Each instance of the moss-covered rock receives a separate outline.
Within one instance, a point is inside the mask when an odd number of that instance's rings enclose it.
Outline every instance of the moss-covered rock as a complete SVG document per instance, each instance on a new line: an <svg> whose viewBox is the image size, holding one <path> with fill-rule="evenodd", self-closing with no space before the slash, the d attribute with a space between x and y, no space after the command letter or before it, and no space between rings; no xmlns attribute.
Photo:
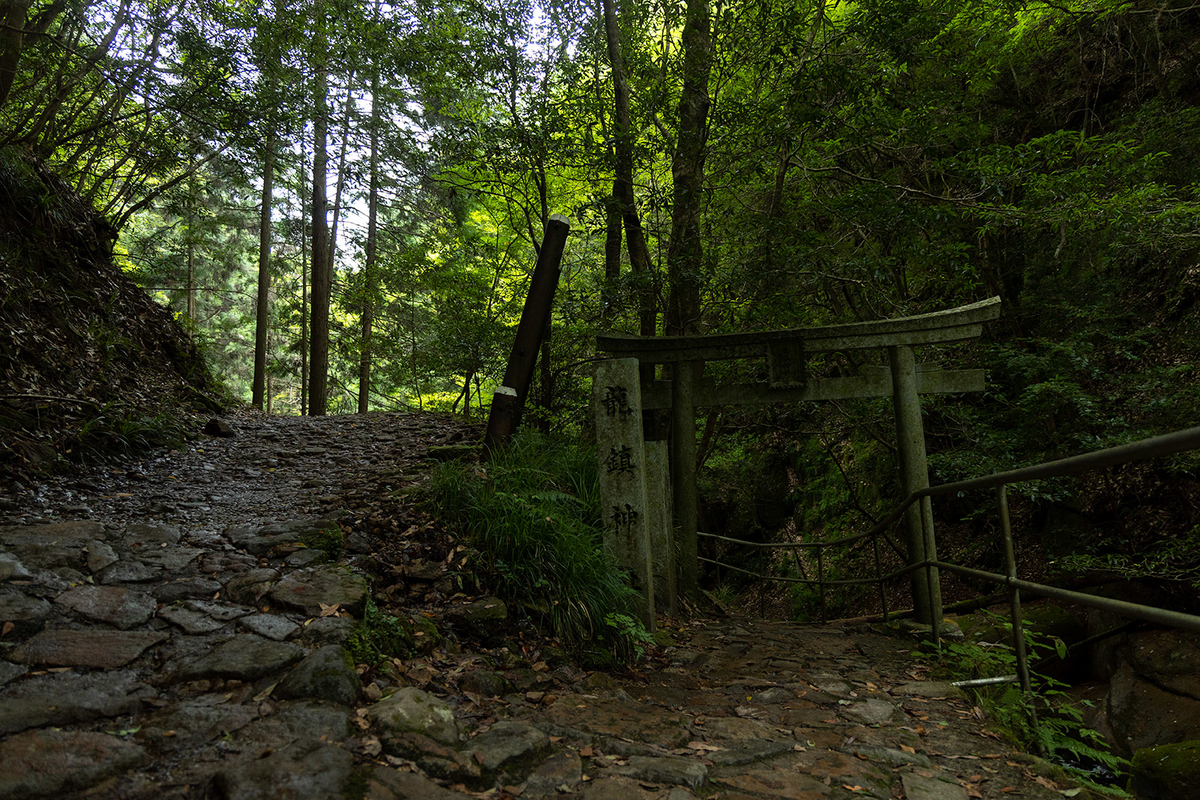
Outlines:
<svg viewBox="0 0 1200 800"><path fill-rule="evenodd" d="M1193 796L1200 783L1200 741L1187 741L1181 743L1161 745L1137 750L1133 755L1130 766L1130 778L1128 790L1137 797L1146 800L1174 800Z"/></svg>

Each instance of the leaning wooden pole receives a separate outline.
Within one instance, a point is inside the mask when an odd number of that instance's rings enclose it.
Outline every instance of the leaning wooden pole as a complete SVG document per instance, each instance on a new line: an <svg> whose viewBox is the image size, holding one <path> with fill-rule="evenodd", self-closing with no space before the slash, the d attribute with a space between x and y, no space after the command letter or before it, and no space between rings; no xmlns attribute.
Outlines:
<svg viewBox="0 0 1200 800"><path fill-rule="evenodd" d="M484 442L485 450L490 453L508 443L519 424L523 408L531 383L541 340L550 317L550 313L560 274L560 265L569 228L566 218L555 213L546 223L542 245L502 385L494 391Z"/></svg>

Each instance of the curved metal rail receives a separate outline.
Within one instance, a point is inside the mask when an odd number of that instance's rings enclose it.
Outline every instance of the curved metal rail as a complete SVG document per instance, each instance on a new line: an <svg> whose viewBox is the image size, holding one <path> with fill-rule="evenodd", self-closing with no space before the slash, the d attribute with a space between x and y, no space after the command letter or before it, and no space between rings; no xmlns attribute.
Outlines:
<svg viewBox="0 0 1200 800"><path fill-rule="evenodd" d="M1018 578L1007 501L1007 485L1026 481L1074 475L1097 469L1187 452L1200 449L1200 426L1085 454L956 482L934 486L912 493L885 517L868 530L861 533L825 542L761 543L704 533L698 536L763 549L815 549L818 571L817 579L770 576L708 558L701 559L718 567L756 576L763 580L819 586L822 622L825 617L825 586L878 584L885 622L888 616L884 586L888 581L920 569L926 570L931 582L936 579L936 570L945 570L1005 586L1008 590L1018 672L1022 688L1031 691L1030 678L1021 618L1020 592L1052 597L1134 618L1189 631L1200 632L1200 616L1063 589ZM923 561L886 574L881 573L878 539L881 534L901 519L906 509L923 499L988 488L996 491L1006 563L1006 574L993 573L937 560ZM871 537L874 543L876 573L874 577L854 579L824 580L823 548L849 545ZM932 624L931 631L934 646L940 648L940 624ZM941 621L942 608L936 607L933 621Z"/></svg>

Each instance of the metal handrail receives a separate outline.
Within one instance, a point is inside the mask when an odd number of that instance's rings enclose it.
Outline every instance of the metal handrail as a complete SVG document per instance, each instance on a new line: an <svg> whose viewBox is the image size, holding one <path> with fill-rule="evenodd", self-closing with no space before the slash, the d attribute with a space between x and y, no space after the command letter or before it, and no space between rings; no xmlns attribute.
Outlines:
<svg viewBox="0 0 1200 800"><path fill-rule="evenodd" d="M1138 619L1200 633L1200 616L1063 589L1017 578L1012 536L1007 501L1007 486L1012 483L1079 474L1086 471L1200 449L1200 426L1089 453L956 482L929 487L910 494L889 514L865 532L825 542L762 543L699 532L699 536L760 548L779 549L815 548L818 565L817 580L768 576L711 559L700 560L767 580L819 586L823 621L826 585L861 585L878 582L885 623L888 617L884 583L917 570L945 570L1008 586L1018 676L1024 691L1032 691L1021 618L1020 591L1053 597ZM936 560L923 560L883 576L879 565L878 536L897 521L911 505L924 499L985 488L996 489L1005 549L1006 574L991 573ZM876 577L827 581L823 577L822 552L824 548L854 543L871 536L875 543ZM933 645L940 650L941 607L935 606L931 611Z"/></svg>

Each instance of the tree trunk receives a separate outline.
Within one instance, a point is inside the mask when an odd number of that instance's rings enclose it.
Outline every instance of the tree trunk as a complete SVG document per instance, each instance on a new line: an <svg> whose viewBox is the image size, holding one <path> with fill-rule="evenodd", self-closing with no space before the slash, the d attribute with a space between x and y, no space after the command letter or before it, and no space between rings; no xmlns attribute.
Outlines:
<svg viewBox="0 0 1200 800"><path fill-rule="evenodd" d="M672 226L668 252L668 278L670 286L666 324L668 336L695 332L700 312L699 291L703 269L703 253L700 228L703 192L707 116L710 105L708 85L712 62L712 48L708 0L687 0L686 17L683 33L683 84L679 106L679 135L672 161L673 189Z"/></svg>
<svg viewBox="0 0 1200 800"><path fill-rule="evenodd" d="M637 210L633 182L633 136L631 126L628 89L621 50L618 23L613 0L602 0L607 45L614 89L615 109L614 129L616 177L614 183L614 195L621 208L631 266L636 275L639 313L639 334L652 337L656 331L656 319L651 261Z"/></svg>
<svg viewBox="0 0 1200 800"><path fill-rule="evenodd" d="M4 106L15 78L16 71L23 45L24 30L28 11L33 0L5 0L0 7L0 21L0 110Z"/></svg>
<svg viewBox="0 0 1200 800"><path fill-rule="evenodd" d="M370 124L368 224L364 270L364 293L361 323L358 400L358 413L367 413L369 405L370 373L372 353L372 332L376 285L376 266L378 194L378 137L380 120L379 69L375 67L372 74L371 83L372 110ZM378 1L375 9L378 16Z"/></svg>
<svg viewBox="0 0 1200 800"><path fill-rule="evenodd" d="M314 112L314 144L312 262L311 359L311 382L308 414L314 416L325 415L328 403L328 373L329 317L332 283L332 273L329 255L327 218L327 191L326 184L328 163L327 142L328 129L327 80L325 61L324 0L317 0L314 11L314 97L316 105Z"/></svg>
<svg viewBox="0 0 1200 800"><path fill-rule="evenodd" d="M267 133L264 161L260 222L260 249L259 253L255 337L254 370L252 389L252 404L259 410L263 410L266 379L267 338L269 324L269 301L273 178L276 142L273 130Z"/></svg>
<svg viewBox="0 0 1200 800"><path fill-rule="evenodd" d="M309 352L308 339L308 241L306 227L303 222L305 216L302 212L301 251L302 304L301 315L301 339L300 343L301 365L300 410L301 417L307 415L308 382L308 356ZM300 177L298 193L300 197L300 204L303 208L303 194L307 183L302 152L299 169Z"/></svg>
<svg viewBox="0 0 1200 800"><path fill-rule="evenodd" d="M195 247L194 230L194 214L189 208L187 235L187 254L186 258L187 268L186 299L186 314L193 327L197 322L195 271L194 251Z"/></svg>
<svg viewBox="0 0 1200 800"><path fill-rule="evenodd" d="M604 327L607 328L614 312L612 293L620 276L620 262L622 219L622 205L616 194L616 186L613 192L604 202L605 214L605 281L601 291L601 311Z"/></svg>
<svg viewBox="0 0 1200 800"><path fill-rule="evenodd" d="M345 182L346 169L345 169L350 131L350 123L353 101L353 93L350 86L355 76L352 69L347 81L347 93L344 105L343 124L343 137L338 158L336 187L329 233L328 258L330 265L331 277L336 255L338 228L341 216L342 206L342 198Z"/></svg>

